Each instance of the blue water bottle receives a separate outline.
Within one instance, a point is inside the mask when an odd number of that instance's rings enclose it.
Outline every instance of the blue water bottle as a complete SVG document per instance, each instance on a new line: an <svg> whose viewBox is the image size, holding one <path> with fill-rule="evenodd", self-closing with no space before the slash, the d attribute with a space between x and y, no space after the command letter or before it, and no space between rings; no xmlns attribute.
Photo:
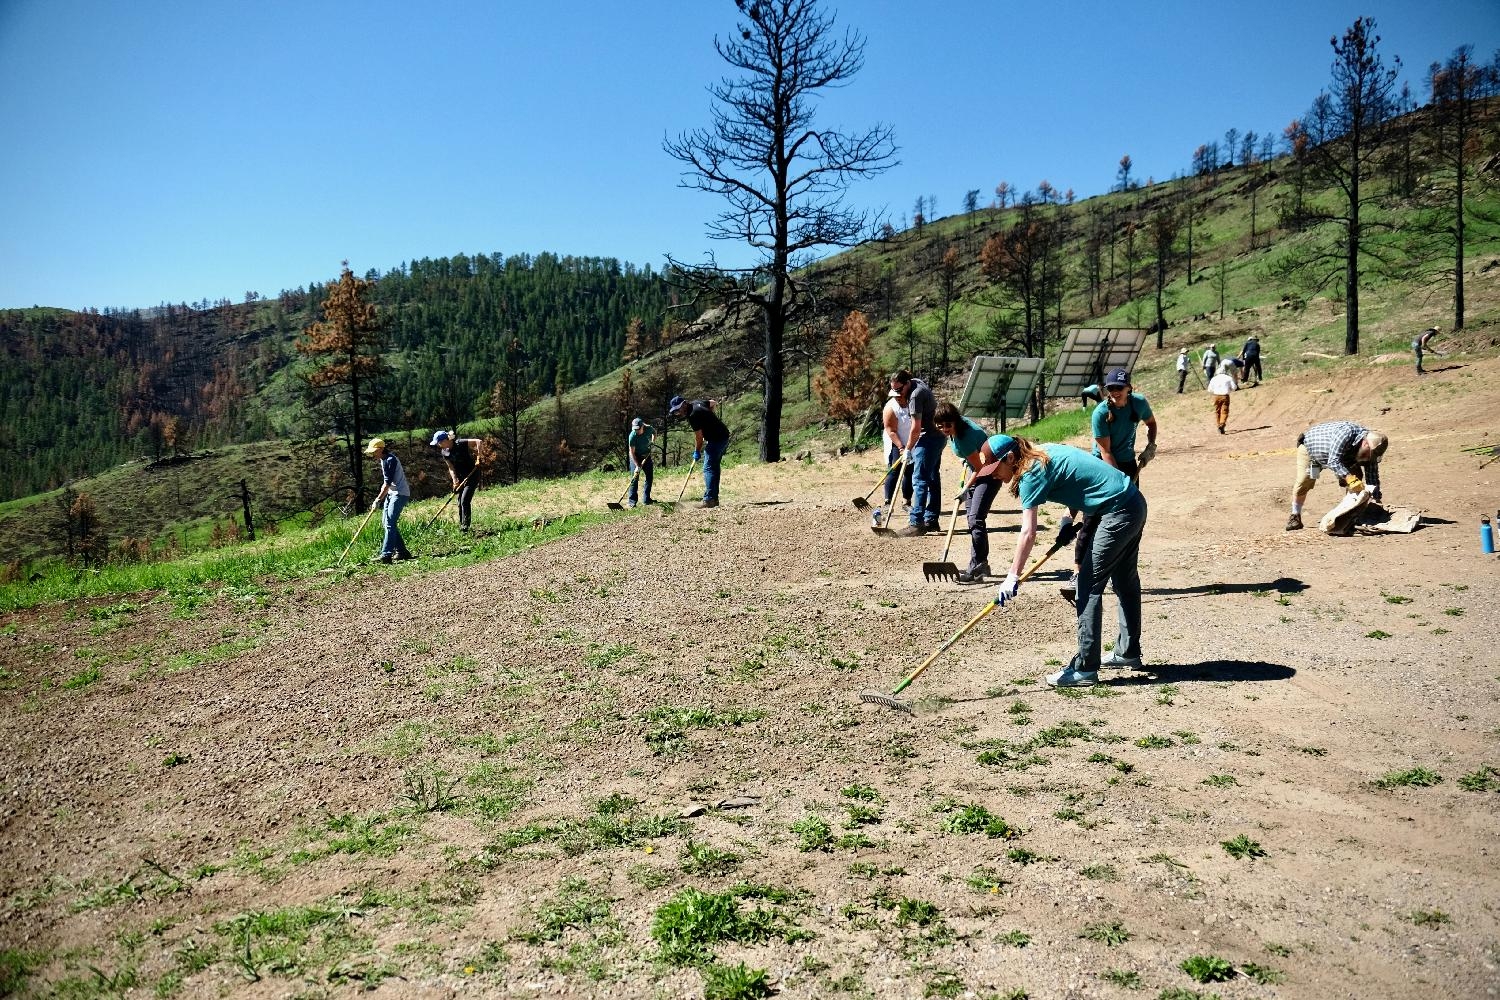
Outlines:
<svg viewBox="0 0 1500 1000"><path fill-rule="evenodd" d="M1489 518L1485 516L1481 518L1480 533L1482 548L1483 553L1491 554L1495 552L1494 535L1492 526Z"/></svg>

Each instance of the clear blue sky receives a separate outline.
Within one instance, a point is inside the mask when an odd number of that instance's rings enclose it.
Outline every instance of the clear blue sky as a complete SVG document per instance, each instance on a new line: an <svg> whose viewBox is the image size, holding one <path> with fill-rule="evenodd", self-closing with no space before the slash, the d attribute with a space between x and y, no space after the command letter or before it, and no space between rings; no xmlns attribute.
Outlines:
<svg viewBox="0 0 1500 1000"><path fill-rule="evenodd" d="M747 263L749 249L705 239L705 223L722 205L715 197L678 187L678 166L660 149L664 136L709 123L708 86L724 72L711 43L737 23L731 0L677 0L663 3L368 0L358 4L303 0L0 0L0 306L129 307L268 294L334 277L345 258L357 273L455 253L539 252L608 256L660 268L665 253L694 261L713 248L727 264ZM1140 179L1184 172L1194 148L1228 130L1278 131L1304 111L1329 78L1331 37L1363 14L1376 17L1386 58L1399 55L1418 100L1426 100L1426 67L1466 42L1487 62L1500 46L1500 4L1492 0L1269 0L1259 3L1164 0L1144 5L1078 0L1048 4L969 0L834 0L826 6L867 38L866 68L850 86L825 97L818 121L855 129L888 122L900 147L900 166L850 190L851 203L908 217L918 196L935 196L938 217L959 211L970 188L988 202L998 181L1032 189L1043 179L1082 198L1108 189L1122 154L1130 154Z"/></svg>

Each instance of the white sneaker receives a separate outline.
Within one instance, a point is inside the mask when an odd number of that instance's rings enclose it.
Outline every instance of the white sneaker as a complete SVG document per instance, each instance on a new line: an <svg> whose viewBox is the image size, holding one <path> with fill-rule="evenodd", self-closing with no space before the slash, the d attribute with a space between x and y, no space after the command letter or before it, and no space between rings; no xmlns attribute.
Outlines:
<svg viewBox="0 0 1500 1000"><path fill-rule="evenodd" d="M1046 681L1051 687L1086 687L1096 685L1099 681L1098 672L1092 672L1076 671L1069 667L1061 671L1047 676Z"/></svg>
<svg viewBox="0 0 1500 1000"><path fill-rule="evenodd" d="M1139 670L1144 669L1142 661L1140 657L1127 657L1112 653L1109 657L1101 662L1101 667L1114 667L1127 668Z"/></svg>

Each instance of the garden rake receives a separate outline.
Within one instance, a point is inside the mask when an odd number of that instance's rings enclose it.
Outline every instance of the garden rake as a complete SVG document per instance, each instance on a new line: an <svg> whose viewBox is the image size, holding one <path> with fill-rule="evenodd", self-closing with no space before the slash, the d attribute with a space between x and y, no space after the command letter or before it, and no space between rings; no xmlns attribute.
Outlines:
<svg viewBox="0 0 1500 1000"><path fill-rule="evenodd" d="M694 469L698 463L695 457L690 463L689 469L683 485L680 491L678 500L675 502L680 504L683 500L687 486L691 482Z"/></svg>
<svg viewBox="0 0 1500 1000"><path fill-rule="evenodd" d="M966 468L963 484L955 500L941 560L936 562L924 562L922 568L924 576L928 581L942 580L955 581L959 578L959 571L956 565L948 560L949 551L955 528L960 504L968 487L969 472Z"/></svg>
<svg viewBox="0 0 1500 1000"><path fill-rule="evenodd" d="M625 490L620 497L619 501L607 503L607 507L612 510L624 510L623 502L630 492L635 487L640 475L640 471L638 468L629 481Z"/></svg>
<svg viewBox="0 0 1500 1000"><path fill-rule="evenodd" d="M448 496L444 503L428 522L422 527L424 531L430 528L443 513L446 509L448 505L461 491L476 470L472 470Z"/></svg>
<svg viewBox="0 0 1500 1000"><path fill-rule="evenodd" d="M341 566L346 556L378 508L372 505L370 509L351 538L334 566L321 571L327 573L336 572Z"/></svg>
<svg viewBox="0 0 1500 1000"><path fill-rule="evenodd" d="M985 607L895 687L890 695L875 691L862 691L859 696L862 701L885 706L911 715L915 714L912 704L901 700L896 697L930 666L938 657L948 650L1000 604L993 599ZM1026 581L1063 546L1057 542L1019 578L1018 585Z"/></svg>
<svg viewBox="0 0 1500 1000"><path fill-rule="evenodd" d="M898 488L904 476L907 451L903 449L902 456L891 463L881 475L874 487L863 497L857 497L853 499L853 506L862 511L870 509L869 497L884 484L890 473L900 464L901 472L897 480Z"/></svg>

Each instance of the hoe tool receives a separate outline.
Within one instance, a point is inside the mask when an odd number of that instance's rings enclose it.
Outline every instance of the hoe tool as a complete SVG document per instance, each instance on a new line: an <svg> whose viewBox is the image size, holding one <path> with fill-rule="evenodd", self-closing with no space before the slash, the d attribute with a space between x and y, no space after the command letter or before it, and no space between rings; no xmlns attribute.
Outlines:
<svg viewBox="0 0 1500 1000"><path fill-rule="evenodd" d="M607 503L607 507L612 510L624 510L623 501L637 482L641 471L638 468L629 481L625 490L618 501Z"/></svg>
<svg viewBox="0 0 1500 1000"><path fill-rule="evenodd" d="M911 703L900 700L896 697L930 666L938 657L949 649L999 605L994 599L895 687L890 695L875 691L862 691L859 696L862 701L885 706L912 715L916 714ZM1020 577L1018 583L1026 581L1055 553L1063 546L1055 544Z"/></svg>
<svg viewBox="0 0 1500 1000"><path fill-rule="evenodd" d="M856 508L863 511L870 509L869 497L885 482L891 471L899 465L901 466L901 472L897 480L898 487L904 476L906 457L906 450L903 448L902 457L891 463L882 474L874 487L863 497L855 497L852 502Z"/></svg>
<svg viewBox="0 0 1500 1000"><path fill-rule="evenodd" d="M333 572L341 567L342 563L350 550L378 508L372 506L366 515L342 552L335 566L322 571L323 572Z"/></svg>
<svg viewBox="0 0 1500 1000"><path fill-rule="evenodd" d="M929 582L941 580L956 581L960 575L956 564L947 561L960 505L968 486L968 472L966 471L963 485L955 500L941 560L937 562L924 562L922 568L924 576Z"/></svg>
<svg viewBox="0 0 1500 1000"><path fill-rule="evenodd" d="M472 470L453 490L447 498L444 503L428 522L422 527L424 531L432 526L443 513L446 509L449 503L457 496L474 472Z"/></svg>
<svg viewBox="0 0 1500 1000"><path fill-rule="evenodd" d="M681 503L685 495L686 488L692 479L694 469L697 464L696 457L691 463L683 485L680 491L677 503Z"/></svg>

